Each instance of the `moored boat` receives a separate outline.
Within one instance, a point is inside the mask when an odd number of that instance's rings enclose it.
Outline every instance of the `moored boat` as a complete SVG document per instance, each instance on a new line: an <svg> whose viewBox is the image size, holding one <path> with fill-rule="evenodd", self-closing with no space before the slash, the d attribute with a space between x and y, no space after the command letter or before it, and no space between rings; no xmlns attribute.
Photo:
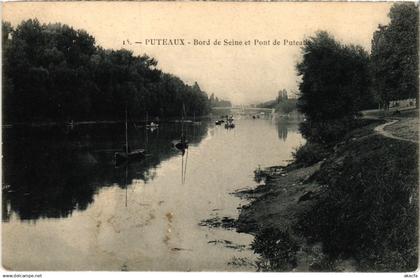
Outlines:
<svg viewBox="0 0 420 278"><path fill-rule="evenodd" d="M145 150L143 149L136 149L132 151L131 152L128 143L128 132L127 113L127 109L126 107L125 116L125 145L122 152L115 152L114 157L116 165L120 165L126 163L132 162L133 161L137 161L141 160L145 158Z"/></svg>
<svg viewBox="0 0 420 278"><path fill-rule="evenodd" d="M143 149L137 149L135 150L127 153L123 152L116 152L114 155L115 160L116 164L122 164L126 162L142 160L144 157L145 159L145 150Z"/></svg>

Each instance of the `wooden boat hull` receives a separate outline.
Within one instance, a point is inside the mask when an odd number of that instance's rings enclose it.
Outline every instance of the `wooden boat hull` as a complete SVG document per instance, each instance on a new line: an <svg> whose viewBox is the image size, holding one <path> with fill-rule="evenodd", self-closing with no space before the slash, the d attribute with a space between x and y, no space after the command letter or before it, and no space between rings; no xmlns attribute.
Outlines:
<svg viewBox="0 0 420 278"><path fill-rule="evenodd" d="M118 152L114 154L116 164L118 165L124 163L134 161L139 161L145 158L145 154L144 150L140 149L141 150L136 150L128 153L128 154L124 152Z"/></svg>
<svg viewBox="0 0 420 278"><path fill-rule="evenodd" d="M188 148L188 141L184 142L178 141L173 141L172 144L172 146L179 150L184 150Z"/></svg>

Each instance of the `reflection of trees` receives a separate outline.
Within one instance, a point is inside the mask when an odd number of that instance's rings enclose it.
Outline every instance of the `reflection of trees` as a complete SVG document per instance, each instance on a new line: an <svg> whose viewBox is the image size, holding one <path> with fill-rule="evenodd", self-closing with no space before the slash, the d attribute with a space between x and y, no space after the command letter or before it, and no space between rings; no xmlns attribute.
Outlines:
<svg viewBox="0 0 420 278"><path fill-rule="evenodd" d="M58 129L41 130L37 129L3 129L3 220L7 220L12 210L22 219L37 219L43 217L68 217L74 209L85 210L92 201L94 194L102 187L116 184L122 188L132 183L133 179L142 180L146 183L156 177L156 167L164 160L179 154L171 148L170 142L179 136L179 125L163 125L158 132L148 132L146 146L146 132L144 128L130 133L130 144L135 148L146 148L150 155L143 162L128 164L127 175L125 167L115 168L113 158L115 150L120 150L124 139L121 126L91 127L78 127L69 133ZM207 133L207 124L194 127L188 127L187 138L192 143L199 143Z"/></svg>
<svg viewBox="0 0 420 278"><path fill-rule="evenodd" d="M278 137L284 141L286 141L287 137L289 132L296 132L298 129L298 124L299 122L295 120L290 120L286 118L281 118L277 120L276 125L277 125Z"/></svg>
<svg viewBox="0 0 420 278"><path fill-rule="evenodd" d="M276 122L277 126L278 136L280 140L286 141L288 134L289 128L290 128L292 124L286 119L280 119Z"/></svg>
<svg viewBox="0 0 420 278"><path fill-rule="evenodd" d="M283 140L284 141L286 141L288 132L288 128L287 125L283 124L279 124L277 127L278 133L279 138Z"/></svg>

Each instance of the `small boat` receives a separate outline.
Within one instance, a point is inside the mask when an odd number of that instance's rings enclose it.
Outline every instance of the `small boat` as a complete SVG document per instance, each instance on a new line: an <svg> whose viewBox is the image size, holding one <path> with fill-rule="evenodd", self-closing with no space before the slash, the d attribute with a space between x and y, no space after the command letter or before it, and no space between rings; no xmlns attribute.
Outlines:
<svg viewBox="0 0 420 278"><path fill-rule="evenodd" d="M217 120L215 123L215 125L220 125L225 121L223 120Z"/></svg>
<svg viewBox="0 0 420 278"><path fill-rule="evenodd" d="M180 140L176 140L172 141L172 146L182 152L182 155L184 155L186 149L188 149L188 145L189 143L187 139L186 141L186 137L184 129L184 125L185 119L184 121L185 111L185 107L183 104L183 112L181 120L181 135Z"/></svg>
<svg viewBox="0 0 420 278"><path fill-rule="evenodd" d="M227 129L231 129L235 127L235 124L232 122L228 122L225 124L225 128Z"/></svg>
<svg viewBox="0 0 420 278"><path fill-rule="evenodd" d="M126 152L116 152L115 155L114 154L116 164L119 165L128 162L133 161L137 161L141 160L145 158L145 150L143 149L135 149L137 150Z"/></svg>
<svg viewBox="0 0 420 278"><path fill-rule="evenodd" d="M227 122L225 123L225 127L226 129L230 129L235 127L235 125L233 121L234 121L233 117L232 116L227 118Z"/></svg>
<svg viewBox="0 0 420 278"><path fill-rule="evenodd" d="M125 144L123 147L123 151L121 152L115 152L114 157L116 165L120 165L124 163L128 163L132 161L137 161L141 160L145 158L145 150L143 149L136 149L132 151L130 149L128 143L128 131L127 114L127 110L126 108L125 131Z"/></svg>
<svg viewBox="0 0 420 278"><path fill-rule="evenodd" d="M188 143L190 143L186 140L182 140L182 139L180 140L176 140L172 141L172 146L182 151L183 150L188 149Z"/></svg>

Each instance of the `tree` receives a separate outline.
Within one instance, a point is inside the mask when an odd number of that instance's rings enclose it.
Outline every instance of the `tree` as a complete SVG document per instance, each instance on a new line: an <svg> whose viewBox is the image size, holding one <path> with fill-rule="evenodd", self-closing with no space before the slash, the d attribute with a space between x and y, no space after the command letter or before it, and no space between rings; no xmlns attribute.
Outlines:
<svg viewBox="0 0 420 278"><path fill-rule="evenodd" d="M369 57L367 52L360 46L348 45L344 45L338 42L328 32L320 31L315 36L306 40L306 44L302 49L303 55L303 59L297 66L297 70L302 80L299 85L300 95L297 106L300 112L304 114L307 120L303 125L301 129L303 135L310 139L321 141L329 141L335 139L339 135L330 137L329 134L324 134L319 132L330 130L324 126L332 122L336 126L342 126L344 131L353 120L358 113L367 95L369 95Z"/></svg>
<svg viewBox="0 0 420 278"><path fill-rule="evenodd" d="M192 87L174 75L164 73L156 68L158 62L153 58L146 55L136 56L129 50L107 50L95 45L95 39L84 30L76 30L69 26L58 23L50 24L41 24L36 18L21 22L15 29L8 23L3 23L3 94L4 118L7 122L60 121L91 119L121 119L127 106L132 118L144 118L146 114L153 116L167 117L180 116L183 105L190 116L194 113L198 116L208 114L210 107L210 102L207 95L196 82Z"/></svg>
<svg viewBox="0 0 420 278"><path fill-rule="evenodd" d="M418 39L418 27L419 23L418 8L415 3L398 3L393 5L389 12L390 22L388 26L379 25L373 36L372 42L371 63L371 69L373 81L373 89L377 97L386 109L390 100L410 98L416 98L416 105L418 106Z"/></svg>
<svg viewBox="0 0 420 278"><path fill-rule="evenodd" d="M212 107L231 107L232 105L230 101L222 99L218 99L220 98L214 96L212 93L209 99L211 108Z"/></svg>
<svg viewBox="0 0 420 278"><path fill-rule="evenodd" d="M284 90L281 90L278 92L277 103L279 103L283 101L288 99L288 94L286 89L282 89Z"/></svg>
<svg viewBox="0 0 420 278"><path fill-rule="evenodd" d="M2 91L3 113L4 120L8 120L8 116L13 113L13 104L11 101L11 95L13 95L14 91L13 83L6 70L11 68L9 61L10 59L8 58L10 54L11 43L12 39L11 36L13 32L13 28L9 22L3 22L2 25L2 64L3 62Z"/></svg>
<svg viewBox="0 0 420 278"><path fill-rule="evenodd" d="M294 99L284 99L284 100L277 104L275 108L276 108L276 111L280 112L287 115L295 110L296 110L296 100Z"/></svg>

